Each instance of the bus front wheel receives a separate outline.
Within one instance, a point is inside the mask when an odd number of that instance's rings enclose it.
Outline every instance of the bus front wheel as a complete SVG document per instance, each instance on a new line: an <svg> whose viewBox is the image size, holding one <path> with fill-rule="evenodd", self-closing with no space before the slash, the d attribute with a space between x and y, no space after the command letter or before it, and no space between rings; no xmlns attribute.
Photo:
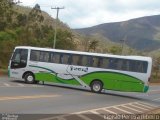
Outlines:
<svg viewBox="0 0 160 120"><path fill-rule="evenodd" d="M91 86L91 91L96 93L100 93L102 91L103 85L101 81L98 81L96 80L92 82L90 86Z"/></svg>
<svg viewBox="0 0 160 120"><path fill-rule="evenodd" d="M31 73L27 73L24 77L26 83L32 84L35 83L35 79L33 74Z"/></svg>

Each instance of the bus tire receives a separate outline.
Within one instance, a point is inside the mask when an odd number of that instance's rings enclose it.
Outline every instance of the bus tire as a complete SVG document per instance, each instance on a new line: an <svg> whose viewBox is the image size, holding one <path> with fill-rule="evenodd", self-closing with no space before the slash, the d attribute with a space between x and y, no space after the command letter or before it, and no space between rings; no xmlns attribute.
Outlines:
<svg viewBox="0 0 160 120"><path fill-rule="evenodd" d="M102 91L103 87L103 83L102 82L98 80L95 80L91 83L90 88L91 86L91 91L96 93L100 93Z"/></svg>
<svg viewBox="0 0 160 120"><path fill-rule="evenodd" d="M24 78L26 83L31 84L35 83L35 78L33 74L29 72L25 74Z"/></svg>

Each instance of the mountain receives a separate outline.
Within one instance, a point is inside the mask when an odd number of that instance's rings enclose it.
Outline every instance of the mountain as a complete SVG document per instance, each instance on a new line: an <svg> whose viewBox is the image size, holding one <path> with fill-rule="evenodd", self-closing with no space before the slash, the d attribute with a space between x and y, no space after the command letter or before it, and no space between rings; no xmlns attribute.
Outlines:
<svg viewBox="0 0 160 120"><path fill-rule="evenodd" d="M102 36L111 41L118 43L123 42L120 40L125 40L125 43L132 48L139 50L146 51L150 51L155 50L160 48L160 15L156 15L152 16L149 16L133 19L126 21L121 22L109 23L102 24L95 26L87 28L77 29L75 29L75 31L81 34L88 35L93 35L98 34Z"/></svg>

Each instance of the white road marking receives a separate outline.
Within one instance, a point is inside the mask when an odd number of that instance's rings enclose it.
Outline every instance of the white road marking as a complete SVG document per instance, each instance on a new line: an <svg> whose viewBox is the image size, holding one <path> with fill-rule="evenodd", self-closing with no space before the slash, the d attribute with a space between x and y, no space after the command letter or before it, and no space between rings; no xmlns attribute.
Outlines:
<svg viewBox="0 0 160 120"><path fill-rule="evenodd" d="M160 100L160 98L156 98L156 99L151 100L154 101Z"/></svg>
<svg viewBox="0 0 160 120"><path fill-rule="evenodd" d="M67 120L65 118L61 117L59 117L58 120Z"/></svg>
<svg viewBox="0 0 160 120"><path fill-rule="evenodd" d="M103 118L103 116L99 113L93 110L91 111L90 112L97 115L98 116Z"/></svg>
<svg viewBox="0 0 160 120"><path fill-rule="evenodd" d="M13 100L19 100L28 99L32 99L45 98L49 98L58 97L61 95L33 95L31 96L14 96L4 97L0 97L0 101Z"/></svg>
<svg viewBox="0 0 160 120"><path fill-rule="evenodd" d="M123 107L124 107L131 110L141 113L143 112L136 109L123 105Z"/></svg>
<svg viewBox="0 0 160 120"><path fill-rule="evenodd" d="M104 108L107 109L107 108L111 108L115 106L120 106L118 105L115 105L111 106L99 108L87 110L82 111L73 113L74 114L79 114L91 111L92 110L97 111L95 110L100 110ZM133 103L134 103L136 102L131 102L129 103L122 104L120 105L125 105Z"/></svg>
<svg viewBox="0 0 160 120"><path fill-rule="evenodd" d="M0 87L45 87L41 85L29 85L25 84L17 83L12 84L4 82L5 83L1 83Z"/></svg>
<svg viewBox="0 0 160 120"><path fill-rule="evenodd" d="M33 87L38 87L38 85L30 85Z"/></svg>
<svg viewBox="0 0 160 120"><path fill-rule="evenodd" d="M138 104L138 105L146 107L150 109L154 109L154 107L151 107L147 105L141 104L137 102L134 104Z"/></svg>
<svg viewBox="0 0 160 120"><path fill-rule="evenodd" d="M143 104L154 107L154 108L158 106L152 105L154 104L149 104L145 102L140 102L139 100L139 103Z"/></svg>
<svg viewBox="0 0 160 120"><path fill-rule="evenodd" d="M93 120L81 114L79 114L77 115L85 120Z"/></svg>
<svg viewBox="0 0 160 120"><path fill-rule="evenodd" d="M105 108L101 109L112 114L117 114L117 113L107 109L108 108Z"/></svg>
<svg viewBox="0 0 160 120"><path fill-rule="evenodd" d="M128 104L131 106L141 109L146 110L150 110L145 108L144 108L134 105L136 104L132 105L134 104Z"/></svg>
<svg viewBox="0 0 160 120"><path fill-rule="evenodd" d="M90 111L90 112L98 115L101 114L97 112L93 110Z"/></svg>
<svg viewBox="0 0 160 120"><path fill-rule="evenodd" d="M11 85L7 83L3 83L6 87L10 87Z"/></svg>
<svg viewBox="0 0 160 120"><path fill-rule="evenodd" d="M134 114L130 112L117 107L112 107L114 108L125 113L132 114Z"/></svg>
<svg viewBox="0 0 160 120"><path fill-rule="evenodd" d="M98 112L96 111L99 110L103 110L111 114L119 114L111 110L109 110L109 108L113 108L118 110L124 112L123 114L127 113L128 114L134 114L134 113L124 110L118 107L121 107L119 106L124 107L128 109L139 113L143 113L145 111L142 111L135 109L138 108L142 110L152 110L150 109L155 107L154 106L150 104L146 103L142 103L141 101L141 103L137 102L129 102L131 103L121 104L122 105L117 105L106 107L94 109L88 110L77 112L72 113L69 115L64 115L52 117L41 119L39 120L49 120L56 119L56 118L61 120L65 120L64 116L65 117L73 115L76 115L80 117L85 120L92 120L83 114L86 114L84 113L90 112L97 115L101 117L104 117ZM137 106L137 105L141 105L145 107L146 107L147 105L148 109L140 107L141 106ZM128 105L135 107L136 107L137 108L132 108L127 106ZM149 107L149 106L153 106L154 107ZM62 118L64 119L61 119Z"/></svg>
<svg viewBox="0 0 160 120"><path fill-rule="evenodd" d="M158 90L149 90L149 92L160 91L160 89Z"/></svg>
<svg viewBox="0 0 160 120"><path fill-rule="evenodd" d="M16 84L19 86L24 87L26 85L20 84Z"/></svg>

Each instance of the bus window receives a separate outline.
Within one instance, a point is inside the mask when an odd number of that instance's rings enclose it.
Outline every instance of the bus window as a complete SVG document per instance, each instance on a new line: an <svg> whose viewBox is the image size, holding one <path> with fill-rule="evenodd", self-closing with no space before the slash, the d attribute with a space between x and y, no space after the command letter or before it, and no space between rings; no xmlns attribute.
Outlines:
<svg viewBox="0 0 160 120"><path fill-rule="evenodd" d="M120 70L122 69L123 59L117 59L117 68L115 69Z"/></svg>
<svg viewBox="0 0 160 120"><path fill-rule="evenodd" d="M81 62L80 55L72 55L72 65L81 65Z"/></svg>
<svg viewBox="0 0 160 120"><path fill-rule="evenodd" d="M143 64L143 68L142 72L145 73L147 73L148 63L149 62L144 61Z"/></svg>
<svg viewBox="0 0 160 120"><path fill-rule="evenodd" d="M129 60L124 60L126 59L122 60L122 63L121 70L128 71L129 71Z"/></svg>
<svg viewBox="0 0 160 120"><path fill-rule="evenodd" d="M89 56L82 56L82 64L80 65L85 66L89 66L89 59L88 61Z"/></svg>
<svg viewBox="0 0 160 120"><path fill-rule="evenodd" d="M30 60L33 61L39 61L40 55L40 51L35 50L31 50Z"/></svg>
<svg viewBox="0 0 160 120"><path fill-rule="evenodd" d="M147 71L147 62L141 61L137 61L137 62L136 66L137 64L136 68L137 66L137 71L136 72L146 73Z"/></svg>
<svg viewBox="0 0 160 120"><path fill-rule="evenodd" d="M134 64L136 64L136 61L132 60L129 60L129 71L134 72L136 72L136 67L138 67Z"/></svg>
<svg viewBox="0 0 160 120"><path fill-rule="evenodd" d="M12 58L12 61L17 62L19 63L20 61L20 50L18 49L16 49Z"/></svg>
<svg viewBox="0 0 160 120"><path fill-rule="evenodd" d="M107 58L103 58L103 64L102 68L108 68L109 64L109 59Z"/></svg>
<svg viewBox="0 0 160 120"><path fill-rule="evenodd" d="M49 62L49 52L42 51L41 50L40 55L39 61L44 62Z"/></svg>
<svg viewBox="0 0 160 120"><path fill-rule="evenodd" d="M91 63L92 67L98 67L98 57L92 57L92 65Z"/></svg>
<svg viewBox="0 0 160 120"><path fill-rule="evenodd" d="M103 59L104 58L100 57L98 59L98 66L99 68L103 68Z"/></svg>
<svg viewBox="0 0 160 120"><path fill-rule="evenodd" d="M27 63L28 54L28 50L26 49L16 49L14 54L11 60L11 68L22 68L26 67Z"/></svg>
<svg viewBox="0 0 160 120"><path fill-rule="evenodd" d="M69 54L63 54L62 57L62 63L65 64L71 64L71 55Z"/></svg>
<svg viewBox="0 0 160 120"><path fill-rule="evenodd" d="M51 62L54 63L61 63L60 56L61 58L61 54L59 53L51 53Z"/></svg>
<svg viewBox="0 0 160 120"><path fill-rule="evenodd" d="M118 59L114 58L109 58L109 69L117 69L118 61Z"/></svg>

